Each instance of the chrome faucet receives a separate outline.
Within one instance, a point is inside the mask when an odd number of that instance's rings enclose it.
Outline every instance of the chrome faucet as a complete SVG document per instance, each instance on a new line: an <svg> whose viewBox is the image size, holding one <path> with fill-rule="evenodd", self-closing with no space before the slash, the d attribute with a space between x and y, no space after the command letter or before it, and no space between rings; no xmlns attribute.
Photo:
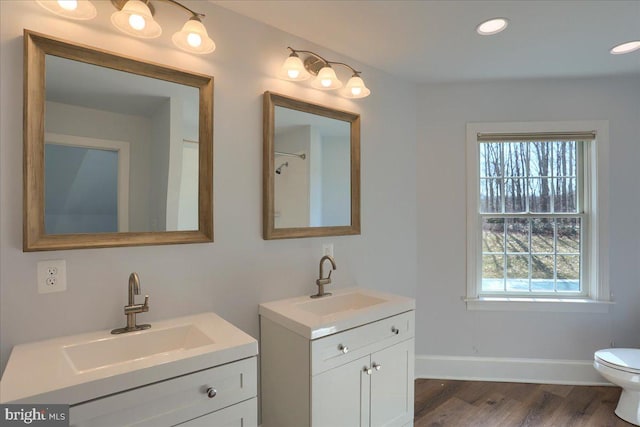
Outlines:
<svg viewBox="0 0 640 427"><path fill-rule="evenodd" d="M311 298L318 298L331 295L332 294L324 291L324 286L331 283L331 275L332 271L336 269L336 264L334 258L328 255L326 255L321 258L319 266L319 279L315 280L318 287L318 293L311 296ZM325 260L329 260L333 268L329 272L328 276L324 279L323 266Z"/></svg>
<svg viewBox="0 0 640 427"><path fill-rule="evenodd" d="M119 334L136 331L147 329L152 326L149 324L136 325L136 313L149 312L149 307L148 303L149 299L148 295L145 296L144 304L135 304L135 295L140 295L140 281L138 273L134 272L129 275L128 292L128 305L124 307L124 312L127 317L127 326L122 328L118 328L111 331L111 334Z"/></svg>

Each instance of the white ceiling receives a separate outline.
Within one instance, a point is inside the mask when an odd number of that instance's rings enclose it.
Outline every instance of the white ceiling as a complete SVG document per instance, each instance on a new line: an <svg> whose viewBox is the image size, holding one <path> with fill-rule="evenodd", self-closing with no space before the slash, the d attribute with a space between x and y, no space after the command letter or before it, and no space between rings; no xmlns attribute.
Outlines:
<svg viewBox="0 0 640 427"><path fill-rule="evenodd" d="M436 1L348 0L334 1L302 0L291 1L273 0L209 0L218 5L285 31L407 80L420 83L498 79L594 76L640 73L640 51L625 55L610 55L608 49L617 44L632 40L640 40L640 0L568 0ZM494 17L507 17L511 23L506 31L493 36L479 36L474 28L483 21ZM307 46L291 46L306 50Z"/></svg>

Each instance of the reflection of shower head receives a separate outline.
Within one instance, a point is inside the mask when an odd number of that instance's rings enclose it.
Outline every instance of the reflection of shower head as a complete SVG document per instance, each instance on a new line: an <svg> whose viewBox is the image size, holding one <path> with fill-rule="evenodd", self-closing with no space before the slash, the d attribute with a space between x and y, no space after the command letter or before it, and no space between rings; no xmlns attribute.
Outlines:
<svg viewBox="0 0 640 427"><path fill-rule="evenodd" d="M284 167L288 167L288 162L286 162L282 164L275 170L276 175L277 174L281 174L283 166Z"/></svg>

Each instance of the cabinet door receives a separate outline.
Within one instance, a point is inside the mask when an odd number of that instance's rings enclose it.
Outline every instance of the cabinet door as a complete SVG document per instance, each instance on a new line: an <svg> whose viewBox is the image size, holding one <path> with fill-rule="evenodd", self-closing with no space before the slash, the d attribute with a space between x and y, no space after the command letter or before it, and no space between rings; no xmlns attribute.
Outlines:
<svg viewBox="0 0 640 427"><path fill-rule="evenodd" d="M414 340L411 339L371 354L371 363L374 368L371 377L371 406L370 410L371 418L371 427L390 427L403 426L412 421L414 409L414 378Z"/></svg>
<svg viewBox="0 0 640 427"><path fill-rule="evenodd" d="M311 419L313 427L369 427L370 376L366 372L366 368L369 368L370 357L366 356L312 377Z"/></svg>
<svg viewBox="0 0 640 427"><path fill-rule="evenodd" d="M178 425L177 427L257 427L257 398L254 398L207 415L202 416L187 422Z"/></svg>

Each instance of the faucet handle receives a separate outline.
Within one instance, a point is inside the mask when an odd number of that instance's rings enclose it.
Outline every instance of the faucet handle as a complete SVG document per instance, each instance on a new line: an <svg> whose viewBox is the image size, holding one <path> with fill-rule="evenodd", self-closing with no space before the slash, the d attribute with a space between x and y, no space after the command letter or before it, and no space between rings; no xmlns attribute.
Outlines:
<svg viewBox="0 0 640 427"><path fill-rule="evenodd" d="M327 279L330 279L331 277L331 275L333 270L329 270L329 273Z"/></svg>
<svg viewBox="0 0 640 427"><path fill-rule="evenodd" d="M145 295L145 299L144 301L143 308L142 306L143 311L147 312L149 309L149 304L148 306L149 299L149 295Z"/></svg>

